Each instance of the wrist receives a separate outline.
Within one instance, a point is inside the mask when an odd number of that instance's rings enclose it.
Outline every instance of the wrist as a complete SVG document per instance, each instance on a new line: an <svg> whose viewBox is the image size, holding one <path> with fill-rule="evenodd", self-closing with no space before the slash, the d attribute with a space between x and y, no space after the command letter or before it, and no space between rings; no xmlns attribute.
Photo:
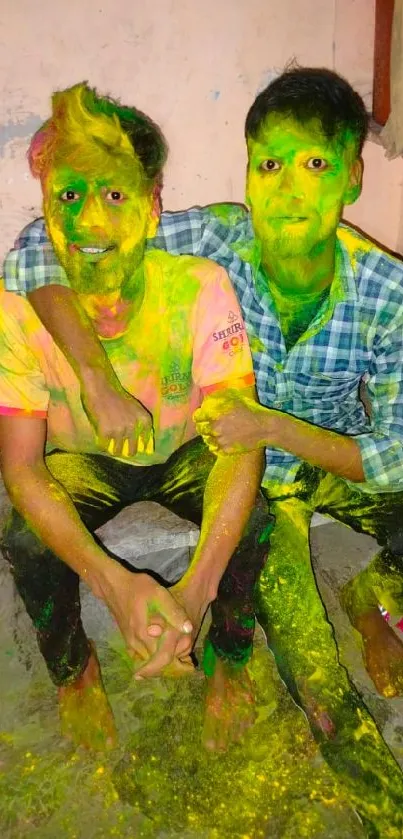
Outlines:
<svg viewBox="0 0 403 839"><path fill-rule="evenodd" d="M83 566L80 572L80 577L89 587L96 597L106 600L116 585L120 576L128 572L116 561L100 550L99 553L89 558L88 562L83 561Z"/></svg>
<svg viewBox="0 0 403 839"><path fill-rule="evenodd" d="M105 358L95 362L90 365L82 364L78 373L81 385L88 393L97 393L102 392L108 388L113 388L114 390L121 389L120 383L108 360L105 355Z"/></svg>
<svg viewBox="0 0 403 839"><path fill-rule="evenodd" d="M282 435L284 431L287 420L287 415L278 411L272 409L268 409L265 411L264 426L265 446L275 448L277 447L282 448Z"/></svg>
<svg viewBox="0 0 403 839"><path fill-rule="evenodd" d="M200 568L191 566L179 583L179 587L186 591L186 597L191 603L204 604L206 609L216 598L218 591L219 579L215 579L216 575L213 572L213 568L205 567L201 570Z"/></svg>

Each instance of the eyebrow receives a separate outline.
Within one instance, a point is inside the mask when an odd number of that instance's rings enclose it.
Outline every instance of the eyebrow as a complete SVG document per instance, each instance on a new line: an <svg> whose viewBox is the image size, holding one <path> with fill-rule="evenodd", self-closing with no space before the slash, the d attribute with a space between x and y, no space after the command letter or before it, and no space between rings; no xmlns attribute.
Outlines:
<svg viewBox="0 0 403 839"><path fill-rule="evenodd" d="M72 176L67 175L64 177L60 176L55 177L53 181L53 185L57 188L65 188L69 186L78 185L85 185L85 180L81 177L77 175L70 175Z"/></svg>
<svg viewBox="0 0 403 839"><path fill-rule="evenodd" d="M253 156L260 157L265 159L276 158L280 158L292 154L295 156L305 156L311 158L322 158L336 160L340 160L340 155L337 151L329 147L322 148L315 146L299 149L291 149L271 148L260 143L260 148L255 149Z"/></svg>
<svg viewBox="0 0 403 839"><path fill-rule="evenodd" d="M71 177L67 176L64 178L58 178L53 181L54 187L58 192L60 189L77 188L86 188L88 185L88 181L84 178L76 175ZM118 191L125 192L134 188L127 185L122 185L117 181L102 179L95 182L98 189L103 187Z"/></svg>

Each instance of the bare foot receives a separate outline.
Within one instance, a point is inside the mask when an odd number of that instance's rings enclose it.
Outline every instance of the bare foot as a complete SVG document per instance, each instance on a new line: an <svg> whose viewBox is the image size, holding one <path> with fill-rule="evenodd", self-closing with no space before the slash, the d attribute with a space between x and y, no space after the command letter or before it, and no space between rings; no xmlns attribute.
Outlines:
<svg viewBox="0 0 403 839"><path fill-rule="evenodd" d="M370 608L364 611L356 607L355 596L354 579L344 587L341 598L342 604L353 626L361 635L363 646L363 655L365 666L378 692L385 697L390 698L403 695L403 645L393 630L385 621L378 608Z"/></svg>
<svg viewBox="0 0 403 839"><path fill-rule="evenodd" d="M117 734L112 711L103 687L100 668L94 645L91 643L92 651L86 668L82 675L73 683L58 688L59 708L62 735L76 744L91 750L103 750L113 748L117 743Z"/></svg>
<svg viewBox="0 0 403 839"><path fill-rule="evenodd" d="M403 695L403 645L394 632L387 624L378 610L371 613L367 613L356 618L355 627L361 634L363 643L363 654L366 668L379 693L388 698Z"/></svg>
<svg viewBox="0 0 403 839"><path fill-rule="evenodd" d="M333 739L336 733L336 727L335 723L332 719L329 709L326 709L324 701L320 702L319 698L315 694L319 693L317 685L312 685L307 677L297 681L300 702L304 712L312 728L319 730L322 736L326 740Z"/></svg>
<svg viewBox="0 0 403 839"><path fill-rule="evenodd" d="M236 668L217 658L214 674L207 679L207 692L202 740L204 747L211 751L224 751L230 743L237 742L254 723L256 715L253 683L246 667Z"/></svg>

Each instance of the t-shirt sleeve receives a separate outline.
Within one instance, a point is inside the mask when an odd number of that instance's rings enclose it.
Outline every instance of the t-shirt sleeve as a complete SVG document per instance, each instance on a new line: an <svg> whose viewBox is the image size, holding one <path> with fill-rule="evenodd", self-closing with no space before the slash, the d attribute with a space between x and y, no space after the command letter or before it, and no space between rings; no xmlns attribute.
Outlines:
<svg viewBox="0 0 403 839"><path fill-rule="evenodd" d="M1 292L0 297L0 415L22 415L46 418L49 399L49 394L43 372L32 348L29 339L30 332L28 304L20 298Z"/></svg>
<svg viewBox="0 0 403 839"><path fill-rule="evenodd" d="M250 387L255 382L252 360L244 323L239 303L226 271L212 262L211 268L207 269L200 290L194 315L193 332L194 336L193 355L193 379L204 395L220 389Z"/></svg>

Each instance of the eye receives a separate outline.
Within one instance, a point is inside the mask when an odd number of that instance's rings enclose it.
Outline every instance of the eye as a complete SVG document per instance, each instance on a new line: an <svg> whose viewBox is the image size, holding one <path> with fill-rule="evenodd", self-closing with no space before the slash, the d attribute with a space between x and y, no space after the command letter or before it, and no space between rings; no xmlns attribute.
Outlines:
<svg viewBox="0 0 403 839"><path fill-rule="evenodd" d="M280 164L276 161L272 159L268 159L264 161L263 161L260 167L262 170L267 171L275 171L280 169Z"/></svg>
<svg viewBox="0 0 403 839"><path fill-rule="evenodd" d="M125 196L121 191L117 190L109 190L108 192L107 190L105 197L108 202L114 204L118 204L123 203L124 199L125 201Z"/></svg>
<svg viewBox="0 0 403 839"><path fill-rule="evenodd" d="M71 202L79 200L80 196L78 193L73 190L68 189L63 192L60 196L60 200L64 201L65 202Z"/></svg>
<svg viewBox="0 0 403 839"><path fill-rule="evenodd" d="M309 159L307 164L307 168L319 171L326 169L328 165L326 161L327 160L325 160L321 158L312 158L310 159Z"/></svg>

